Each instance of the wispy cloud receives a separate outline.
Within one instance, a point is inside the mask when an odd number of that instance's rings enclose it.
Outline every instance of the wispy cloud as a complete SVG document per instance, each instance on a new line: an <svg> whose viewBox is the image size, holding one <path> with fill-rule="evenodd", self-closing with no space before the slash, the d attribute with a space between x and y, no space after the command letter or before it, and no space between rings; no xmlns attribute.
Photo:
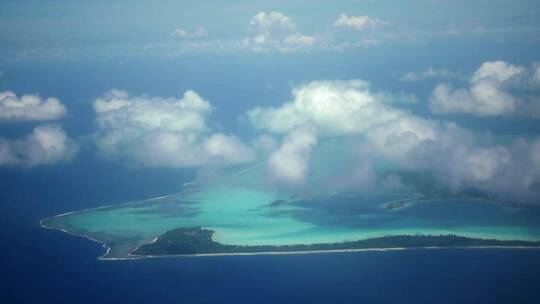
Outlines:
<svg viewBox="0 0 540 304"><path fill-rule="evenodd" d="M205 28L201 27L199 27L193 31L189 31L185 29L181 28L179 28L175 29L171 35L172 37L180 39L192 39L203 38L207 36L207 32Z"/></svg>
<svg viewBox="0 0 540 304"><path fill-rule="evenodd" d="M367 16L349 16L345 14L341 14L338 18L333 24L334 27L342 27L352 29L358 31L366 31L375 29L383 27L389 25L389 23L380 19L374 18Z"/></svg>
<svg viewBox="0 0 540 304"><path fill-rule="evenodd" d="M416 72L415 71L411 71L404 73L399 74L399 81L410 82L414 82L421 81L429 79L455 79L462 78L463 74L459 72L455 72L449 69L438 69L430 67L424 70Z"/></svg>

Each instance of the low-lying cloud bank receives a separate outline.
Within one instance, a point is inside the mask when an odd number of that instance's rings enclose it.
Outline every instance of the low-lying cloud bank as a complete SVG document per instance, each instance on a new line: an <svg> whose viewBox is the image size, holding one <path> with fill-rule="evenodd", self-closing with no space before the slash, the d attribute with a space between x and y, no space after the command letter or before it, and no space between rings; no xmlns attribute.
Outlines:
<svg viewBox="0 0 540 304"><path fill-rule="evenodd" d="M209 102L203 99L196 93L187 90L181 98L171 98L143 96L130 96L126 91L113 90L93 102L98 130L95 136L97 146L104 155L114 158L125 157L133 162L147 166L158 167L189 167L204 166L209 164L224 165L229 165L247 162L254 160L254 153L251 148L242 143L240 139L233 135L212 132L207 120L213 109Z"/></svg>
<svg viewBox="0 0 540 304"><path fill-rule="evenodd" d="M540 140L530 141L520 139L509 145L498 144L488 136L474 133L460 127L454 123L420 117L392 106L380 98L381 94L371 93L368 83L360 80L344 81L315 81L294 89L291 101L275 108L255 108L245 113L253 126L260 131L285 135L282 145L270 158L269 168L271 172L285 172L280 175L273 173L273 178L282 178L282 182L298 183L307 179L309 172L309 157L317 142L337 138L354 139L357 144L352 147L364 161L357 161L357 168L349 168L357 180L367 181L377 179L373 166L375 162L389 164L397 170L429 173L451 190L474 188L494 194L521 200L533 200L540 195ZM293 138L307 126L314 128L308 140L301 141L298 149ZM474 78L484 79L485 75L480 72ZM496 77L504 79L509 76L503 73Z"/></svg>

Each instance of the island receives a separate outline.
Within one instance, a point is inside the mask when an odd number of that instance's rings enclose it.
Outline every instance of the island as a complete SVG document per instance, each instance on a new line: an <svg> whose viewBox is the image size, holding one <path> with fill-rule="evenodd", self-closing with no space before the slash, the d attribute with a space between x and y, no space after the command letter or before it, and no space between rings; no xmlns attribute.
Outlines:
<svg viewBox="0 0 540 304"><path fill-rule="evenodd" d="M454 235L401 235L370 238L361 240L331 243L285 245L228 245L217 242L212 239L214 231L200 227L182 227L167 231L150 243L139 246L129 255L142 257L150 256L192 255L221 254L258 253L284 253L338 251L372 249L395 249L418 248L461 248L484 247L540 247L540 241L505 240L473 238Z"/></svg>
<svg viewBox="0 0 540 304"><path fill-rule="evenodd" d="M183 191L164 196L68 212L41 219L41 227L87 238L103 245L104 253L98 258L104 260L116 260L183 255L264 254L271 253L301 253L398 249L409 248L470 248L474 247L497 248L540 248L540 205L513 205L485 199L454 197L428 196L414 192L393 193L337 192L304 193L300 195L293 195L264 188L217 184L197 188L193 186Z"/></svg>

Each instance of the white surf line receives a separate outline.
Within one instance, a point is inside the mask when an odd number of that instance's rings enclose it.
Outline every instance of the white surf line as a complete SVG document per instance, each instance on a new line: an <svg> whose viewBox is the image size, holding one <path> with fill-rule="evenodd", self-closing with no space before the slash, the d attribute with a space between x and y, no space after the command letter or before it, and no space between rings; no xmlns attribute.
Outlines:
<svg viewBox="0 0 540 304"><path fill-rule="evenodd" d="M394 251L401 250L424 249L428 250L447 249L536 249L540 249L538 246L469 246L447 247L434 246L416 247L402 247L380 248L339 249L305 251L285 251L263 252L250 252L228 253L213 253L191 254L154 255L133 255L132 253L134 252L143 245L155 243L159 240L160 236L154 237L150 243L142 243L127 253L127 257L107 257L111 249L106 243L106 242L95 239L87 235L75 233L62 228L45 226L42 222L48 219L47 218L40 221L41 227L53 230L59 230L68 234L79 237L83 237L89 240L100 244L106 249L105 253L97 258L99 260L132 260L150 258L164 258L187 257L202 257L225 256L244 256L267 255L309 254L330 253L365 252L368 251Z"/></svg>
<svg viewBox="0 0 540 304"><path fill-rule="evenodd" d="M81 237L86 239L97 243L102 245L102 247L107 251L96 259L101 260L121 260L138 258L140 256L136 256L125 258L120 257L114 258L107 257L111 250L110 246L108 246L106 242L96 239L84 234L77 233L67 230L63 228L46 226L41 223L43 220L40 221L40 226L44 228L57 231L61 231L72 236ZM128 253L129 257L134 250L147 243L143 243ZM150 243L156 242L160 238L157 235Z"/></svg>
<svg viewBox="0 0 540 304"><path fill-rule="evenodd" d="M112 207L116 207L118 206L138 203L146 201L154 201L181 194L183 192L176 192L176 193L145 199L120 203L110 204L97 207L88 208L77 210L67 212L48 217L41 219L39 223L41 227L49 229L60 230L67 233L78 236L82 236L92 240L92 239L84 235L81 235L67 231L65 229L53 227L46 226L44 223L45 221L60 217L90 211L94 211ZM243 174L265 163L264 161L263 161L256 164L237 173L239 175ZM194 184L198 184L199 182L195 180L181 184L184 187ZM103 243L96 240L94 240L100 243Z"/></svg>
<svg viewBox="0 0 540 304"><path fill-rule="evenodd" d="M103 248L107 251L97 259L102 259L106 257L109 253L110 251L110 247L106 245L107 244L103 241L98 240L91 237L87 235L81 234L76 233L65 229L64 228L45 226L42 222L47 219L44 219L40 221L40 226L46 229L54 230L57 231L61 231L67 234L79 237L87 238L85 239L96 242L102 245Z"/></svg>
<svg viewBox="0 0 540 304"><path fill-rule="evenodd" d="M530 246L467 246L449 247L428 246L424 247L402 247L380 248L343 249L327 250L299 251L254 252L224 253L213 253L191 254L154 255L130 255L130 257L122 258L99 258L102 260L132 260L147 259L170 258L188 258L209 257L232 256L247 256L270 255L294 255L317 254L347 253L362 252L378 252L391 251L414 250L436 250L459 249L501 249L524 250L532 249L535 250L540 250L540 247Z"/></svg>
<svg viewBox="0 0 540 304"><path fill-rule="evenodd" d="M257 167L258 167L264 164L265 162L266 161L262 161L260 162L255 164L247 168L241 170L236 173L237 175L241 175L246 173ZM184 187L186 187L195 184L199 184L200 182L196 180L194 180L192 181L186 182L181 185Z"/></svg>
<svg viewBox="0 0 540 304"><path fill-rule="evenodd" d="M65 229L64 228L48 226L45 223L45 221L69 215L74 214L80 213L88 211L93 211L111 207L128 204L132 204L145 201L151 201L166 198L180 193L173 193L175 194L166 195L138 201L121 203L117 204L113 204L97 207L81 209L81 210L67 212L42 219L39 221L39 225L43 228L52 230L61 231L70 235L81 237L88 239L88 240L96 242L102 245L102 247L107 251L101 256L97 259L111 259L109 258L104 258L110 253L111 247L107 246L106 242L95 239L87 235L73 232Z"/></svg>
<svg viewBox="0 0 540 304"><path fill-rule="evenodd" d="M403 203L403 206L396 208L391 208L394 209L404 209L410 207L415 204L413 203L416 202L421 202L422 200L427 198L427 197L419 193L413 193L412 195L413 197L397 200L390 201L383 204L379 206L386 209L389 209L388 206L393 203Z"/></svg>
<svg viewBox="0 0 540 304"><path fill-rule="evenodd" d="M223 253L212 253L190 254L153 255L135 255L132 253L144 245L156 243L160 238L161 235L153 238L151 242L141 244L129 252L125 258L99 258L103 260L128 260L133 259L179 257L229 256L274 255L299 254L335 253L346 252L382 251L390 251L416 249L492 249L540 249L540 246L467 246L447 247L435 246L413 247L368 248L363 248L316 250L285 251L253 252Z"/></svg>
<svg viewBox="0 0 540 304"><path fill-rule="evenodd" d="M246 173L264 164L265 162L266 161L262 161L260 162L238 172L237 171L237 175L241 175Z"/></svg>
<svg viewBox="0 0 540 304"><path fill-rule="evenodd" d="M105 249L105 253L98 257L96 258L99 260L122 260L138 258L138 256L129 257L128 258L118 257L117 258L113 257L107 257L111 250L110 246L108 246L106 242L98 240L87 235L77 233L61 228L51 227L43 225L40 226L44 228L57 231L61 231L69 235L85 238L86 239L97 243L103 245L101 246ZM155 237L152 241L152 243L156 241L157 241L158 237ZM135 250L135 249L129 252L127 256L131 255L129 254ZM137 248L141 246L140 244Z"/></svg>
<svg viewBox="0 0 540 304"><path fill-rule="evenodd" d="M107 246L105 242L92 238L87 235L80 234L72 232L62 228L56 227L51 227L44 224L45 221L64 216L90 211L94 211L112 207L143 202L146 201L153 201L181 194L183 192L178 192L172 194L145 199L140 200L121 203L111 204L106 205L97 207L87 208L79 210L71 211L63 213L42 219L39 221L40 226L46 229L59 230L68 234L80 237L83 237L89 240L96 242L100 244L106 249L106 253L97 259L105 259L109 260L116 259L120 260L125 259L131 259L129 258L105 258L109 253L111 249ZM236 174L241 175L265 163L263 161L241 171ZM194 184L198 184L199 182L195 180L182 183L182 187L186 187ZM128 255L131 255L131 253L140 247L142 244L131 251ZM155 237L151 243L153 243L158 240L159 237ZM135 255L133 258L137 258Z"/></svg>
<svg viewBox="0 0 540 304"><path fill-rule="evenodd" d="M63 213L45 218L40 220L40 225L44 227L44 226L43 223L44 221L73 214L80 213L88 211L92 211L99 210L107 208L139 203L147 201L152 201L161 199L169 197L176 195L181 194L181 192L177 192L172 194L156 197L145 199L120 203L110 204L97 207L94 207L77 210ZM45 227L46 228L51 228L49 227Z"/></svg>

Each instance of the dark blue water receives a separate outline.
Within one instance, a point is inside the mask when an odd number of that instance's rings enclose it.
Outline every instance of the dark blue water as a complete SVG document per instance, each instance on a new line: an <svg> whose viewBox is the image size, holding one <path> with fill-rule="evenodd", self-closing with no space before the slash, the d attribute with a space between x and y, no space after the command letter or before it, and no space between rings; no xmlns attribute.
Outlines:
<svg viewBox="0 0 540 304"><path fill-rule="evenodd" d="M104 252L98 244L60 232L42 229L38 224L39 219L62 212L98 206L105 203L156 196L175 190L177 181L183 179L174 172L140 172L135 169L117 169L90 170L92 163L27 170L1 170L0 175L0 303L299 303L540 303L540 250L421 250L276 256L244 256L152 259L133 261L100 261L95 258ZM92 174L86 174L85 165ZM154 194L143 189L153 189Z"/></svg>
<svg viewBox="0 0 540 304"><path fill-rule="evenodd" d="M3 229L0 265L2 280L0 298L3 303L100 303L350 303L538 303L540 295L540 250L420 250L276 256L243 256L153 259L133 261L98 261L95 257L102 253L102 248L86 240L57 232L40 230L37 225L22 226L16 225L7 231Z"/></svg>

